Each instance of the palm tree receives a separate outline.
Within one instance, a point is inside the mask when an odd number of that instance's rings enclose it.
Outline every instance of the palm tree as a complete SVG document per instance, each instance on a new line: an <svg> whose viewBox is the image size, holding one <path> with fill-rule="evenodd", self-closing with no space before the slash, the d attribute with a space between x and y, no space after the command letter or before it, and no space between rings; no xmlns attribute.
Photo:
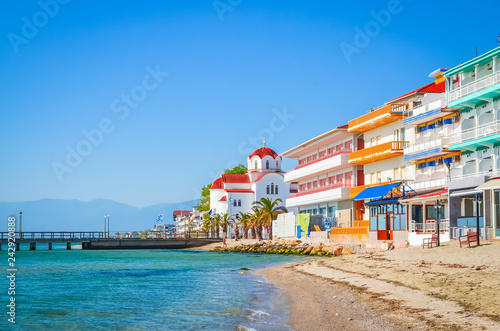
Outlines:
<svg viewBox="0 0 500 331"><path fill-rule="evenodd" d="M243 233L243 239L248 239L248 232L250 225L250 221L251 215L248 213L239 212L238 222L238 226L241 226Z"/></svg>
<svg viewBox="0 0 500 331"><path fill-rule="evenodd" d="M258 207L254 206L253 208L252 206L253 213L250 218L250 223L251 229L252 239L258 239L259 241L263 239L262 236L262 213Z"/></svg>
<svg viewBox="0 0 500 331"><path fill-rule="evenodd" d="M271 240L272 238L272 221L276 219L279 212L289 212L284 206L278 206L283 201L279 198L274 200L270 198L261 198L260 200L253 203L258 209L260 213L261 224L266 227L268 235L268 239Z"/></svg>
<svg viewBox="0 0 500 331"><path fill-rule="evenodd" d="M214 224L216 237L218 240L220 237L220 229L222 218L220 214L215 214L217 215L213 216L214 220Z"/></svg>
<svg viewBox="0 0 500 331"><path fill-rule="evenodd" d="M223 230L223 236L226 237L227 237L228 233L228 228L231 224L233 219L232 218L228 213L225 213L220 216L220 226L222 226Z"/></svg>
<svg viewBox="0 0 500 331"><path fill-rule="evenodd" d="M213 237L214 222L214 218L208 213L206 213L203 215L203 219L204 219L202 227L203 231L208 232L210 232L210 237Z"/></svg>

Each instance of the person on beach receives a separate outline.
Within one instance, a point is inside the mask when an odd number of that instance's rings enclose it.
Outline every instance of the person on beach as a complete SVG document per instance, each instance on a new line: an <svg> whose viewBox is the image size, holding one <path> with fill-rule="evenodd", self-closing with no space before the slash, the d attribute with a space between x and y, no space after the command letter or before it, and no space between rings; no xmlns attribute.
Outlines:
<svg viewBox="0 0 500 331"><path fill-rule="evenodd" d="M224 237L223 240L223 246L221 247L226 248L227 248L226 239L226 237Z"/></svg>

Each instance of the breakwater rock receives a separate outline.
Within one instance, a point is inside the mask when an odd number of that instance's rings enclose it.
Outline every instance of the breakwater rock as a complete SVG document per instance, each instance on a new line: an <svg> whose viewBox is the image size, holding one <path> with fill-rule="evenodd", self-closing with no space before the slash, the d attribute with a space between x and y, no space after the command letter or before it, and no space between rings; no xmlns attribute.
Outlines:
<svg viewBox="0 0 500 331"><path fill-rule="evenodd" d="M213 251L226 252L258 253L273 254L292 254L316 256L336 256L353 254L353 251L349 248L341 246L329 246L322 243L310 244L304 243L300 240L275 240L271 241L261 241L249 244L240 244L236 246L227 248L219 247L214 248Z"/></svg>

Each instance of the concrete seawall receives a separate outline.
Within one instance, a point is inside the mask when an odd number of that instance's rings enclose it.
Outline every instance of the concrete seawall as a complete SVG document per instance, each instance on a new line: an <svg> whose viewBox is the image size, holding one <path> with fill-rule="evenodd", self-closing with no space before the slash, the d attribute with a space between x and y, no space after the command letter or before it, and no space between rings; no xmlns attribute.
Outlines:
<svg viewBox="0 0 500 331"><path fill-rule="evenodd" d="M87 250L105 250L109 249L113 250L122 249L177 249L198 247L218 242L222 242L222 239L100 239L91 241L82 243L82 249Z"/></svg>

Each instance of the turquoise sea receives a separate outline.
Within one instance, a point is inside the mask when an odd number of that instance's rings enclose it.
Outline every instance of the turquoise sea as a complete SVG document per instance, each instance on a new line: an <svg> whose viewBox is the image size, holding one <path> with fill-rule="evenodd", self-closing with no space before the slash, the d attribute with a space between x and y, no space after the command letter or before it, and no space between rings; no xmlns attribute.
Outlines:
<svg viewBox="0 0 500 331"><path fill-rule="evenodd" d="M265 282L264 278L247 271L242 275L240 268L256 269L275 264L305 260L303 256L295 256L209 252L182 250L146 250L108 251L64 250L62 246L55 250L27 251L28 247L22 247L16 254L16 325L9 324L7 312L9 282L6 276L1 277L1 300L3 309L0 330L230 330L291 330L286 324L287 317L286 302L274 286ZM7 275L7 250L3 246L0 254L4 261L4 275Z"/></svg>

